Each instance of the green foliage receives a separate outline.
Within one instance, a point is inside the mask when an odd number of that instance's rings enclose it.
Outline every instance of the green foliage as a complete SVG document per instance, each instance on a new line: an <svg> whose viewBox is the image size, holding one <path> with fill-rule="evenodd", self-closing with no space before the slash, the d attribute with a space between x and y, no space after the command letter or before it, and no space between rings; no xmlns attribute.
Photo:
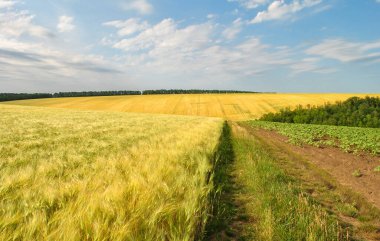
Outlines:
<svg viewBox="0 0 380 241"><path fill-rule="evenodd" d="M278 113L272 113L266 114L259 120L266 121L292 123L315 124L345 126L367 127L380 128L380 97L367 97L365 98L353 97L343 102L338 102L335 104L328 104L318 107L305 106L307 107L299 106L293 111L289 108L283 109Z"/></svg>
<svg viewBox="0 0 380 241"><path fill-rule="evenodd" d="M201 90L193 89L189 90L175 89L167 90L163 89L161 90L145 90L141 93L144 95L158 95L177 94L223 94L242 93L261 93L259 92L248 91L228 90Z"/></svg>
<svg viewBox="0 0 380 241"><path fill-rule="evenodd" d="M213 166L214 173L210 178L213 184L213 189L210 195L210 203L212 207L211 213L211 218L208 222L206 228L204 238L203 240L210 240L213 235L217 235L223 231L228 229L235 214L235 210L233 206L233 200L232 191L233 181L230 173L231 171L234 157L230 129L229 125L225 122L221 136L219 140L219 145L215 154Z"/></svg>
<svg viewBox="0 0 380 241"><path fill-rule="evenodd" d="M351 174L355 177L362 177L363 175L360 170L356 170Z"/></svg>
<svg viewBox="0 0 380 241"><path fill-rule="evenodd" d="M96 96L109 96L128 95L141 95L141 91L129 91L123 90L125 91L93 91L73 92L61 92L52 94L53 97L77 97Z"/></svg>
<svg viewBox="0 0 380 241"><path fill-rule="evenodd" d="M373 170L376 172L380 172L380 166L378 166Z"/></svg>
<svg viewBox="0 0 380 241"><path fill-rule="evenodd" d="M211 93L215 94L222 93L220 94L233 93L260 93L258 92L246 91L226 90L208 90L192 89L188 90L180 89L171 89L167 90L165 89L162 89L158 90L145 90L141 93L144 95L161 94L211 94Z"/></svg>
<svg viewBox="0 0 380 241"><path fill-rule="evenodd" d="M241 192L246 195L245 198L249 200L247 208L254 217L254 240L307 240L311 241L322 240L345 240L349 239L347 234L338 223L335 217L329 214L316 202L307 194L302 191L300 182L285 173L283 169L279 166L277 158L268 151L267 147L262 144L258 139L241 129L236 128L233 143L236 159L237 181L244 187Z"/></svg>
<svg viewBox="0 0 380 241"><path fill-rule="evenodd" d="M279 132L279 133L288 137L290 142L294 144L303 144L303 143L316 146L331 146L338 147L347 152L351 152L364 151L369 152L375 155L380 154L380 129L376 128L364 128L340 126L317 125L303 124L296 124L260 121L249 121L250 125Z"/></svg>
<svg viewBox="0 0 380 241"><path fill-rule="evenodd" d="M5 101L21 100L28 99L49 98L53 97L52 96L51 94L45 93L0 93L0 102Z"/></svg>
<svg viewBox="0 0 380 241"><path fill-rule="evenodd" d="M347 203L343 203L337 206L338 211L345 215L345 216L352 217L357 217L359 212L355 206L356 205L354 205Z"/></svg>

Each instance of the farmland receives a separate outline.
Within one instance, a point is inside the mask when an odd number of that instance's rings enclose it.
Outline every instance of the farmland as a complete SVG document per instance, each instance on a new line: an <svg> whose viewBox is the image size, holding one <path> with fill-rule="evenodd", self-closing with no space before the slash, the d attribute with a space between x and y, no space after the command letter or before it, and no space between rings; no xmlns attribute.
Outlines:
<svg viewBox="0 0 380 241"><path fill-rule="evenodd" d="M276 131L285 136L288 137L290 142L297 145L306 144L317 146L331 146L338 147L347 152L358 152L362 151L371 153L374 155L380 154L380 128L364 128L340 126L319 125L305 124L283 123L259 121L247 122L252 126Z"/></svg>
<svg viewBox="0 0 380 241"><path fill-rule="evenodd" d="M251 120L265 113L302 104L320 105L349 98L350 94L194 94L186 95L119 96L101 97L57 98L1 102L0 107L0 240L264 240L378 240L380 210L376 206L380 201L380 196L375 193L379 179L375 171L380 151L379 129L322 125L279 123ZM352 175L356 168L362 170L360 178ZM331 154L318 147L327 147L334 149ZM358 157L350 152L357 154L365 153L364 157ZM313 162L326 168L313 167ZM311 153L309 146L318 149ZM363 168L363 162L372 161ZM317 152L318 158L312 157Z"/></svg>
<svg viewBox="0 0 380 241"><path fill-rule="evenodd" d="M82 111L0 105L0 240L193 240L202 228L207 219L208 197L213 185L206 178L212 170L212 160L222 128L222 120L213 118L190 117Z"/></svg>
<svg viewBox="0 0 380 241"><path fill-rule="evenodd" d="M285 172L283 168L279 163L278 156L268 151L268 146L246 129L236 124L232 124L233 145L236 157L233 170L235 170L236 180L242 187L240 191L236 194L238 200L245 203L244 205L246 214L252 220L259 220L252 224L247 224L244 231L247 235L251 234L251 238L246 240L348 240L350 235L348 230L343 228L337 221L336 217L328 214L326 210L305 192L301 187L300 183L292 176Z"/></svg>
<svg viewBox="0 0 380 241"><path fill-rule="evenodd" d="M67 108L72 109L97 110L142 113L153 113L183 115L216 117L220 117L231 120L246 120L259 118L265 113L277 111L285 107L295 107L299 105L322 105L328 102L342 101L354 96L364 97L366 94L196 94L186 95L181 94L177 95L159 95L137 96L120 96L98 97L58 98L27 100L7 102L9 104L46 107ZM371 95L375 97L380 95Z"/></svg>

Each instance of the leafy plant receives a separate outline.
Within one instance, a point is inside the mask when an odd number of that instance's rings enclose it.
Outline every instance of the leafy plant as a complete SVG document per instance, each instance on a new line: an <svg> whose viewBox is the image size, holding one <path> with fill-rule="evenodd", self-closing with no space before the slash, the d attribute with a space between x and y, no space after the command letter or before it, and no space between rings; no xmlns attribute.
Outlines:
<svg viewBox="0 0 380 241"><path fill-rule="evenodd" d="M288 137L290 142L296 144L307 144L317 146L329 146L338 147L347 152L358 152L363 151L371 153L374 155L380 154L380 128L362 128L356 127L336 126L305 124L284 123L260 121L248 121L249 125L279 132L279 133Z"/></svg>
<svg viewBox="0 0 380 241"><path fill-rule="evenodd" d="M360 170L356 169L358 170L356 170L351 174L355 177L359 177L363 176L363 175Z"/></svg>

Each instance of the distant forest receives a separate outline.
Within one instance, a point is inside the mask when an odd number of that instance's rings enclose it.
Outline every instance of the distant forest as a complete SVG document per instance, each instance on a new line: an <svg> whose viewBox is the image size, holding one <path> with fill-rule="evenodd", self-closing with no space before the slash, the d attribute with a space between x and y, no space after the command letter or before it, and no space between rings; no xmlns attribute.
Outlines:
<svg viewBox="0 0 380 241"><path fill-rule="evenodd" d="M204 90L190 89L192 90L174 89L166 90L165 88L160 90L155 90L133 91L94 91L72 92L46 93L0 93L0 101L7 101L28 99L49 98L72 97L102 96L132 95L143 95L166 94L199 94L222 93L261 93L259 92L244 91L226 90Z"/></svg>
<svg viewBox="0 0 380 241"><path fill-rule="evenodd" d="M299 106L294 110L287 108L282 110L278 113L273 113L265 114L260 120L266 121L291 123L314 124L345 126L367 127L380 128L380 97L367 97L363 98L353 97L343 102L338 102L334 104L326 104L323 106L317 107L308 105L307 107Z"/></svg>
<svg viewBox="0 0 380 241"><path fill-rule="evenodd" d="M144 95L164 94L210 94L214 93L218 94L229 93L261 93L259 92L246 91L226 90L206 90L192 89L188 90L178 89L171 89L169 90L163 89L159 90L145 90L141 93Z"/></svg>
<svg viewBox="0 0 380 241"><path fill-rule="evenodd" d="M22 93L0 93L0 101L10 101L15 100L32 99L47 98L51 98L52 96L52 94L46 93L34 93L30 94Z"/></svg>

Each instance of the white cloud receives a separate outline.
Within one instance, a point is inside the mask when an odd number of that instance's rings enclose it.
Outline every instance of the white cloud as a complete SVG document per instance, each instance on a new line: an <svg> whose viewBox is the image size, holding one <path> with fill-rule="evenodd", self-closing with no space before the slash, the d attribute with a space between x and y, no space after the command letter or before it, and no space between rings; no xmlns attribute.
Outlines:
<svg viewBox="0 0 380 241"><path fill-rule="evenodd" d="M139 19L133 18L123 21L124 20L117 20L104 23L102 24L105 26L109 26L114 27L118 29L118 35L121 36L126 36L134 34L134 33L142 31L148 28L149 26L149 24L145 21L141 22Z"/></svg>
<svg viewBox="0 0 380 241"><path fill-rule="evenodd" d="M337 60L341 62L351 62L355 61L360 62L367 62L380 61L380 40L373 42L358 43L350 42L340 39L328 39L317 45L313 46L306 50L306 54L321 56L325 58Z"/></svg>
<svg viewBox="0 0 380 241"><path fill-rule="evenodd" d="M260 5L264 5L268 3L271 0L228 0L228 2L237 2L244 7L248 9L253 9L259 7Z"/></svg>
<svg viewBox="0 0 380 241"><path fill-rule="evenodd" d="M241 32L242 28L242 23L243 25L241 18L239 18L235 20L230 27L226 28L222 33L223 37L224 37L229 40L231 40L233 39Z"/></svg>
<svg viewBox="0 0 380 241"><path fill-rule="evenodd" d="M218 15L212 14L208 14L207 17L207 19L215 19L217 16Z"/></svg>
<svg viewBox="0 0 380 241"><path fill-rule="evenodd" d="M21 90L26 91L63 90L69 85L74 86L94 86L95 81L99 82L106 76L110 75L115 76L120 73L118 65L107 60L101 56L92 55L70 52L63 46L54 41L46 41L40 38L53 36L49 30L33 23L35 16L24 10L13 10L13 8L5 8L0 13L0 84L4 92L5 91ZM85 83L79 81L82 79L88 79Z"/></svg>
<svg viewBox="0 0 380 241"><path fill-rule="evenodd" d="M114 76L120 72L117 65L106 60L101 56L72 53L47 46L45 44L24 42L17 40L0 38L0 83L9 79L16 82L10 82L8 88L15 85L24 90L31 82L35 85L32 87L42 89L49 86L52 89L62 87L71 82L76 85L81 84L91 86L92 82L99 78L103 78L109 74ZM77 81L82 78L89 79L84 83L78 83Z"/></svg>
<svg viewBox="0 0 380 241"><path fill-rule="evenodd" d="M294 75L302 73L314 73L327 74L332 73L337 71L338 70L331 67L321 66L321 60L323 59L313 57L313 58L307 57L309 58L304 58L290 65L290 67L293 71L292 72Z"/></svg>
<svg viewBox="0 0 380 241"><path fill-rule="evenodd" d="M16 4L16 2L12 0L0 0L0 9L5 8L9 8L14 7L12 6Z"/></svg>
<svg viewBox="0 0 380 241"><path fill-rule="evenodd" d="M75 25L73 24L74 18L72 17L63 15L59 17L59 21L57 27L58 31L62 33L65 32L70 32L74 30L75 29Z"/></svg>
<svg viewBox="0 0 380 241"><path fill-rule="evenodd" d="M149 49L158 49L163 50L173 48L178 48L178 51L188 49L190 50L196 47L206 44L209 40L208 37L210 33L212 26L208 23L197 25L192 25L182 29L179 29L175 21L169 18L170 19L165 19L156 25L143 31L135 37L131 38L127 38L120 41L115 44L114 47L126 51L137 51Z"/></svg>
<svg viewBox="0 0 380 241"><path fill-rule="evenodd" d="M264 44L257 38L251 38L234 46L229 46L218 40L218 25L209 22L181 27L172 19L166 19L146 29L135 36L122 39L112 44L113 48L124 50L125 54L117 61L124 61L127 69L133 69L136 78L145 78L141 76L154 76L157 78L183 79L197 81L211 78L223 80L234 79L240 77L249 77L256 76L279 66L285 67L292 62L287 58L289 50L287 48L279 49L273 49L269 46ZM237 18L232 25L240 26L241 20ZM225 35L227 37L232 37L238 33L236 31Z"/></svg>
<svg viewBox="0 0 380 241"><path fill-rule="evenodd" d="M9 37L18 37L25 34L30 36L37 37L45 37L52 36L49 30L41 26L37 25L33 23L34 15L32 15L27 11L6 11L0 13L0 36Z"/></svg>
<svg viewBox="0 0 380 241"><path fill-rule="evenodd" d="M153 6L146 0L126 0L122 5L125 10L134 10L140 13L141 14L150 14L153 10Z"/></svg>
<svg viewBox="0 0 380 241"><path fill-rule="evenodd" d="M276 0L269 5L267 10L259 12L256 16L251 22L252 24L259 23L266 21L286 19L292 17L296 13L306 8L312 7L321 3L323 1L321 0L293 0L293 2L288 4L283 0Z"/></svg>

